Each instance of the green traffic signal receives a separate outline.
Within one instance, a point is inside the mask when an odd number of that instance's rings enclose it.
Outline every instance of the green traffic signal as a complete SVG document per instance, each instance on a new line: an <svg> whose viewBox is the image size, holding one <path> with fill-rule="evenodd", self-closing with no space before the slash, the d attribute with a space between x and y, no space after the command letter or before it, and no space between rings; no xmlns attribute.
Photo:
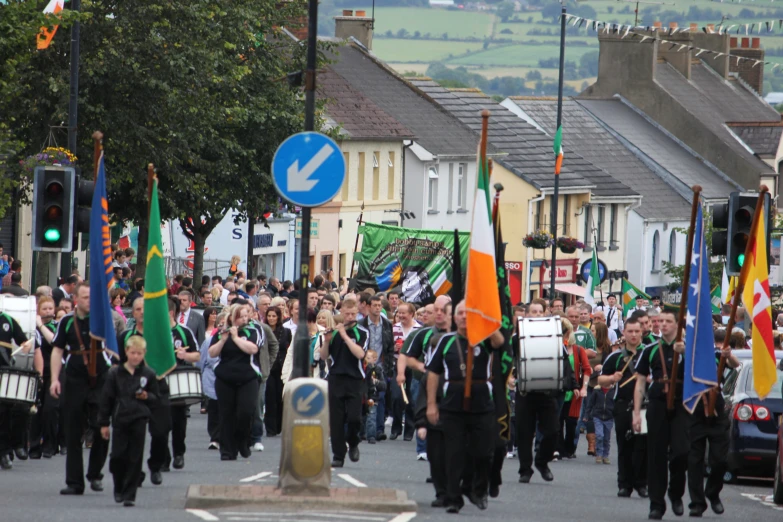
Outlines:
<svg viewBox="0 0 783 522"><path fill-rule="evenodd" d="M44 238L49 242L56 242L60 240L61 235L59 230L52 228L48 228L44 233Z"/></svg>
<svg viewBox="0 0 783 522"><path fill-rule="evenodd" d="M745 258L745 254L739 254L737 260L739 267L742 267L744 264Z"/></svg>

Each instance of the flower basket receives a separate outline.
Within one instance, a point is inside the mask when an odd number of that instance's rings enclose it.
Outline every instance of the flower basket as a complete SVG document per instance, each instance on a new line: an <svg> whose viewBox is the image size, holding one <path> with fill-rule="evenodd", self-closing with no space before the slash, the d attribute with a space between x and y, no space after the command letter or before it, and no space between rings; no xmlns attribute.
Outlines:
<svg viewBox="0 0 783 522"><path fill-rule="evenodd" d="M570 254L574 253L578 249L584 248L584 243L580 242L576 238L566 237L559 237L557 240L557 245L561 251L566 254Z"/></svg>
<svg viewBox="0 0 783 522"><path fill-rule="evenodd" d="M66 167L75 166L77 160L76 156L66 149L61 147L47 147L37 154L29 156L20 162L21 167L31 175L35 168L41 166L57 166Z"/></svg>
<svg viewBox="0 0 783 522"><path fill-rule="evenodd" d="M523 246L536 249L545 249L551 246L554 242L553 236L548 232L542 230L527 235L523 240Z"/></svg>

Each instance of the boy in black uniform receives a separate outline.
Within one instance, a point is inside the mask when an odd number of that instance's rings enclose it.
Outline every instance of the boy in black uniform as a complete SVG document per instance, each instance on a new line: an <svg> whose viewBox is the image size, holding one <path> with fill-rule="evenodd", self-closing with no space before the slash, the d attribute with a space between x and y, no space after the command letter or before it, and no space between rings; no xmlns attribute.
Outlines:
<svg viewBox="0 0 783 522"><path fill-rule="evenodd" d="M642 342L643 331L639 319L633 316L626 321L624 330L625 342L624 348L609 355L602 366L601 374L598 378L598 384L603 387L616 386L614 392L614 419L616 426L616 437L618 450L618 497L630 497L634 488L641 498L648 498L647 481L647 435L634 434L632 427L633 396L635 388L634 369L644 349Z"/></svg>
<svg viewBox="0 0 783 522"><path fill-rule="evenodd" d="M56 399L65 388L63 411L67 450L66 461L66 487L59 492L63 495L82 495L85 488L82 453L82 441L83 425L88 424L96 434L98 430L97 417L99 396L103 388L105 377L112 363L110 357L103 349L103 343L98 341L95 364L96 375L90 375L90 328L89 323L90 301L90 288L88 284L80 283L74 293L76 299L74 312L63 317L58 325L52 344L50 393ZM90 452L87 478L93 491L103 491L102 472L108 452L108 443L100 437L95 437ZM60 379L64 352L66 356L65 385L61 386Z"/></svg>
<svg viewBox="0 0 783 522"><path fill-rule="evenodd" d="M12 452L16 447L19 458L27 459L27 454L18 450L23 448L27 430L27 418L29 407L22 407L0 401L0 468L8 470L12 469ZM11 365L12 341L21 346L28 342L27 353L32 345L27 339L19 323L12 317L4 312L0 312L0 350L0 367Z"/></svg>
<svg viewBox="0 0 783 522"><path fill-rule="evenodd" d="M724 508L719 497L723 484L723 477L727 467L727 457L729 449L729 422L722 394L718 389L714 410L715 416L707 418L705 406L709 399L710 393L705 394L696 406L691 416L689 428L691 441L688 463L688 484L691 501L689 516L700 517L707 510L707 499L713 511L717 514L723 514ZM722 353L726 358L726 367L735 368L739 366L739 361L731 352L730 346L724 353L722 349L726 335L725 327L714 331L715 357L718 364ZM709 462L710 470L705 491L704 478L704 460L707 440L709 443Z"/></svg>
<svg viewBox="0 0 783 522"><path fill-rule="evenodd" d="M367 330L356 323L358 308L356 301L352 299L347 299L342 303L341 312L345 322L337 325L333 333L329 334L329 342L323 343L320 349L321 360L328 360L330 365L328 380L328 394L330 414L330 424L331 444L333 455L332 467L343 467L347 442L349 447L348 454L352 462L357 462L360 456L359 449L362 408L362 397L365 389L363 361L367 348L369 334Z"/></svg>
<svg viewBox="0 0 783 522"><path fill-rule="evenodd" d="M116 503L124 502L125 507L131 507L135 504L136 491L140 482L144 450L144 443L147 420L150 416L150 406L157 400L158 387L155 373L143 365L143 359L146 352L146 343L141 336L132 336L125 347L127 361L109 370L100 402L99 423L101 427L101 438L107 442L110 436L109 425L113 423L113 435L112 452L109 467L114 479L114 499Z"/></svg>
<svg viewBox="0 0 783 522"><path fill-rule="evenodd" d="M445 439L447 483L447 513L458 513L463 506L461 481L466 463L465 452L467 448L473 464L473 482L469 499L480 509L487 509L488 475L496 437L495 407L492 396L489 371L493 351L504 344L503 334L498 330L479 345L469 346L466 337L467 316L464 300L457 305L455 316L457 332L442 335L426 368L429 372L427 384L427 417L430 424L442 423L443 431L450 435ZM473 350L474 361L469 401L466 397L465 390L467 350ZM445 385L439 391L439 377L445 373ZM438 393L443 395L439 407L436 400Z"/></svg>
<svg viewBox="0 0 783 522"><path fill-rule="evenodd" d="M685 348L684 342L675 342L678 325L674 312L665 310L660 313L661 337L658 342L645 348L636 365L637 378L634 399L633 429L637 433L641 428L641 408L644 398L647 377L651 376L653 381L649 388L649 401L647 413L648 439L648 482L650 502L649 519L660 520L666 511L665 495L667 490L674 514L680 517L684 511L682 500L684 494L690 444L688 434L689 417L682 403L682 386L685 362L680 360L674 388L674 407L672 411L667 410L667 395L674 357L682 358Z"/></svg>

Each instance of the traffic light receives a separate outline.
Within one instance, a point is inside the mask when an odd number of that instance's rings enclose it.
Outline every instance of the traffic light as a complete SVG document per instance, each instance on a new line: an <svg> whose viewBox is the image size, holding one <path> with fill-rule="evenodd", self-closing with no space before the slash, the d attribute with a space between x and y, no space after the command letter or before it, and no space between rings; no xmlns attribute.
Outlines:
<svg viewBox="0 0 783 522"><path fill-rule="evenodd" d="M745 252L750 238L752 223L758 200L758 193L748 193L732 192L728 204L728 216L726 254L726 271L728 275L739 275L745 260ZM762 211L761 218L764 225L767 237L767 249L769 254L771 231L770 219L771 207L770 196L767 192L764 202L765 207ZM713 235L713 245L715 239Z"/></svg>
<svg viewBox="0 0 783 522"><path fill-rule="evenodd" d="M729 204L726 202L713 205L711 209L713 224L711 251L711 256L726 256L727 252L728 225L729 217Z"/></svg>
<svg viewBox="0 0 783 522"><path fill-rule="evenodd" d="M69 252L73 251L74 235L74 192L76 185L76 173L73 167L36 167L34 171L32 244L34 251L57 252Z"/></svg>

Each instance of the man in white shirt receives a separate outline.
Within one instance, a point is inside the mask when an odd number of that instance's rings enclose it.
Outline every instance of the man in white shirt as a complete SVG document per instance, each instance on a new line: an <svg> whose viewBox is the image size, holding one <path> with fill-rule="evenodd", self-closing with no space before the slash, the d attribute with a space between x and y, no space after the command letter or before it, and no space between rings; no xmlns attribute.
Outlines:
<svg viewBox="0 0 783 522"><path fill-rule="evenodd" d="M205 341L205 324L203 316L196 312L192 312L193 293L191 289L187 288L181 288L178 293L178 298L180 302L180 312L175 321L180 324L189 328L195 336L199 346Z"/></svg>
<svg viewBox="0 0 783 522"><path fill-rule="evenodd" d="M391 415L393 420L390 439L395 440L403 431L403 409L405 415L404 440L409 441L413 439L414 433L414 407L418 390L418 381L413 385L412 372L407 369L404 376L398 375L391 376L390 386L392 398L392 410ZM396 369L400 351L405 341L409 335L422 326L415 319L415 308L412 304L402 302L398 305L397 314L398 322L393 325L394 349L394 369ZM408 404L405 405L402 396L401 382L408 394Z"/></svg>
<svg viewBox="0 0 783 522"><path fill-rule="evenodd" d="M635 299L636 305L636 306L629 310L629 311L626 315L626 319L630 318L631 315L637 310L646 310L645 306L644 305L645 299L642 295L637 295Z"/></svg>
<svg viewBox="0 0 783 522"><path fill-rule="evenodd" d="M607 297L607 305L604 311L605 313L607 325L610 331L614 331L617 337L622 336L623 326L622 308L617 303L617 297L613 294L609 294Z"/></svg>

